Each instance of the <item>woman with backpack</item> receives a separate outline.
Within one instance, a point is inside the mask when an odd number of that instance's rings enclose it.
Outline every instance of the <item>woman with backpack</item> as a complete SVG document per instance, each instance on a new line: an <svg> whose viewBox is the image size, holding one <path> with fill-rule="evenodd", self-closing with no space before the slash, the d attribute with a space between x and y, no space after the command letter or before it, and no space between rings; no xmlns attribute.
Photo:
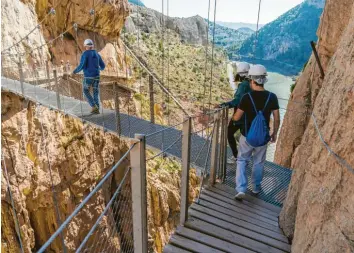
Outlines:
<svg viewBox="0 0 354 253"><path fill-rule="evenodd" d="M267 145L269 141L276 142L277 135L280 124L279 103L276 95L264 89L264 85L267 81L267 72L265 67L261 65L253 65L249 71L249 76L251 80L251 85L252 91L244 96L243 96L236 112L233 117L233 120L237 122L244 116L245 118L245 124L241 126L241 136L239 142L239 150L237 163L236 180L236 189L237 193L234 197L238 200L242 200L247 189L247 180L246 167L253 154L252 185L252 192L257 195L261 190L261 183L263 176L264 165L266 158ZM272 134L269 133L270 117L272 113L274 119L273 124L273 130Z"/></svg>
<svg viewBox="0 0 354 253"><path fill-rule="evenodd" d="M240 103L242 96L251 91L250 84L248 77L248 72L250 68L249 64L245 62L242 62L237 65L237 73L235 78L235 82L240 82L236 91L234 95L234 99L228 102L223 103L219 106L224 107L228 106L230 108L234 108L234 112L236 112L238 104ZM237 159L238 154L237 145L235 137L235 133L240 129L242 124L244 124L244 119L240 119L242 120L236 121L230 120L228 127L228 141L234 157L229 158L227 161L228 164L235 164Z"/></svg>

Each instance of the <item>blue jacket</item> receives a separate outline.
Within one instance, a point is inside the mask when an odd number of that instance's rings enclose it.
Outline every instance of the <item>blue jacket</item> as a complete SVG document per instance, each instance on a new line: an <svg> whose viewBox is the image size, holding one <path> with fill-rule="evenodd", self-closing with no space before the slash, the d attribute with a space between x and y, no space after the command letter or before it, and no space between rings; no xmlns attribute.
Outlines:
<svg viewBox="0 0 354 253"><path fill-rule="evenodd" d="M73 72L74 74L78 73L83 70L84 74L84 77L97 77L100 75L100 71L105 69L105 65L101 57L97 52L96 50L88 50L83 53L81 57L80 64Z"/></svg>

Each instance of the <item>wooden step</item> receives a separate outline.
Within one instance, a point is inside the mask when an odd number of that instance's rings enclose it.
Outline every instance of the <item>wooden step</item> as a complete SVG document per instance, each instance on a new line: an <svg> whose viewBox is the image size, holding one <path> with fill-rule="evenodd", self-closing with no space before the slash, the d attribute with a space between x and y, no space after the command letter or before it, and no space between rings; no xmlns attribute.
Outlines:
<svg viewBox="0 0 354 253"><path fill-rule="evenodd" d="M171 244L176 246L187 250L191 252L200 253L223 253L223 251L218 250L212 247L204 245L205 244L199 243L197 242L176 234L175 234L170 238L170 242Z"/></svg>
<svg viewBox="0 0 354 253"><path fill-rule="evenodd" d="M219 212L202 206L201 205L193 204L190 208L197 211L217 218L235 225L241 229L247 231L247 230L256 235L258 234L272 238L281 241L285 243L288 243L288 239L283 234L277 233L261 227L244 221L225 214Z"/></svg>
<svg viewBox="0 0 354 253"><path fill-rule="evenodd" d="M266 202L260 199L253 196L247 194L245 197L245 200L266 208L278 214L280 214L282 208L279 207ZM222 184L215 184L214 187L230 194L230 195L234 195L235 194L235 190L232 188L226 185Z"/></svg>
<svg viewBox="0 0 354 253"><path fill-rule="evenodd" d="M267 218L275 222L278 222L278 217L253 208L245 205L240 201L226 197L208 190L203 190L203 195L207 195L214 198L218 199L224 202L240 208L250 213L256 214L256 215Z"/></svg>
<svg viewBox="0 0 354 253"><path fill-rule="evenodd" d="M242 214L238 212L223 207L214 203L209 202L202 199L200 199L198 203L200 205L211 209L220 212L220 214L225 214L230 216L241 220L246 222L277 233L279 234L283 234L283 233L279 227L262 221L256 219Z"/></svg>
<svg viewBox="0 0 354 253"><path fill-rule="evenodd" d="M278 227L278 222L275 221L258 215L253 213L249 212L248 211L231 204L223 202L224 201L212 197L207 195L201 194L200 199L201 200L207 201L211 203L216 204L220 206L228 209L238 213L244 217L248 217L253 219L256 221L261 221L270 224L270 225Z"/></svg>
<svg viewBox="0 0 354 253"><path fill-rule="evenodd" d="M233 224L233 223L225 221L210 215L191 209L189 210L189 214L192 218L194 217L205 222L207 222L214 225L215 226L228 230L238 234L249 238L255 241L259 241L260 242L287 252L290 252L290 248L289 244L260 234L243 228Z"/></svg>
<svg viewBox="0 0 354 253"><path fill-rule="evenodd" d="M275 212L267 207L256 204L247 200L250 197L252 197L248 194L246 194L244 199L242 201L243 204L249 207L266 213L275 217L277 217L279 216L279 212ZM234 200L234 197L236 193L234 190L231 194L231 192L227 192L223 190L219 189L215 187L207 187L208 190L221 195L230 199Z"/></svg>
<svg viewBox="0 0 354 253"><path fill-rule="evenodd" d="M284 251L278 249L268 245L239 234L235 233L231 231L198 219L196 218L191 218L186 222L185 226L191 229L199 231L199 232L207 234L214 237L240 246L241 247L260 253L284 253Z"/></svg>
<svg viewBox="0 0 354 253"><path fill-rule="evenodd" d="M176 230L176 233L190 239L213 247L226 252L235 253L233 252L242 253L250 253L255 252L244 248L220 239L213 237L197 231L190 229L186 227L179 226Z"/></svg>

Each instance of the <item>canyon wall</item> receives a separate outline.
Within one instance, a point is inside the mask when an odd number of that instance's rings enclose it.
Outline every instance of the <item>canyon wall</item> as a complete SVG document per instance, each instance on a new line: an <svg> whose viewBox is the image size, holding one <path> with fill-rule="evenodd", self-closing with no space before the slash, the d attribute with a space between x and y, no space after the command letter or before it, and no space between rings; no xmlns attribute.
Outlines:
<svg viewBox="0 0 354 253"><path fill-rule="evenodd" d="M120 32L129 13L129 5L127 0L95 1L89 3L84 0L33 0L19 1L6 0L1 1L2 15L2 50L7 49L23 38L25 38L14 47L6 51L2 54L3 66L11 66L16 64L19 60L17 53L21 54L23 63L27 64L33 68L40 67L44 67L47 60L56 65L60 65L62 61L66 63L69 62L71 66L77 65L83 50L83 42L86 38L90 38L95 42L95 46L102 56L107 65L107 70L114 70L121 69L123 72L125 67L123 47L119 39ZM76 22L78 28L77 33L73 27ZM94 11L94 15L89 15L92 8ZM65 32L64 36L60 39L60 34ZM55 14L49 12L54 8ZM44 45L52 40L55 40L51 43ZM38 28L35 27L40 24Z"/></svg>
<svg viewBox="0 0 354 253"><path fill-rule="evenodd" d="M354 0L327 0L318 33L319 39L317 47L326 76L321 80L318 67L312 55L304 71L298 80L290 102L277 146L276 157L275 161L294 170L286 200L280 216L280 224L287 236L292 239L292 252L348 252L354 252L354 172L350 169L354 167L354 48ZM320 138L318 130L322 135L324 140L338 157L328 151ZM315 117L316 121L311 116L311 111Z"/></svg>

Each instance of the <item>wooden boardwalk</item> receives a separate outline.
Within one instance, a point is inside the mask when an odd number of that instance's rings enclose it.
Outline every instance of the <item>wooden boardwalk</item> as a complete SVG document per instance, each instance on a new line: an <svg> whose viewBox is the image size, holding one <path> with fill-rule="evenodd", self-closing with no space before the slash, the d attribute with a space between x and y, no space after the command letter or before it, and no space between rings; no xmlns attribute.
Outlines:
<svg viewBox="0 0 354 253"><path fill-rule="evenodd" d="M194 252L207 253L229 252L236 253L248 253L252 252L267 253L273 253L290 252L291 246L278 225L278 216L281 209L257 198L247 195L242 202L234 199L235 191L231 188L222 184L217 184L212 187L207 187L203 190L198 203L196 202L189 207L189 215L188 220L184 226L179 226L170 239L169 244L165 246L164 253Z"/></svg>

